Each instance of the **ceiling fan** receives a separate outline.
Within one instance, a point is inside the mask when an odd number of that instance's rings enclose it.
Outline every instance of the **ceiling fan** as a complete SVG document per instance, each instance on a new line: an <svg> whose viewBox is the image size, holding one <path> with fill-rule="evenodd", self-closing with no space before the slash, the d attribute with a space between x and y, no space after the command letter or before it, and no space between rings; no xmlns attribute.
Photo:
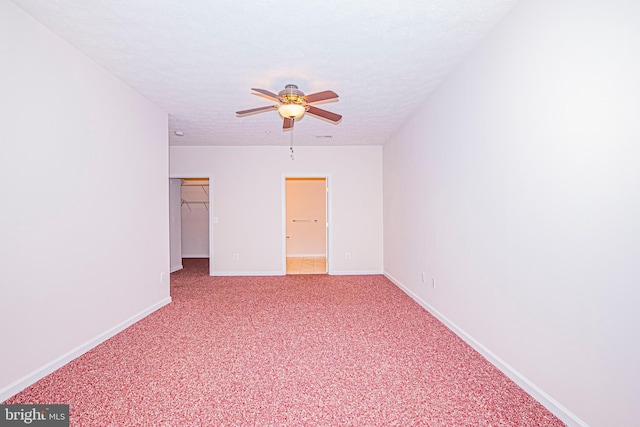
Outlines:
<svg viewBox="0 0 640 427"><path fill-rule="evenodd" d="M337 100L339 96L334 92L329 90L312 94L306 95L293 84L286 84L285 89L276 94L263 89L252 88L254 95L258 95L277 102L276 104L269 106L250 109L235 112L238 117L243 117L249 115L268 111L277 110L284 119L283 130L292 129L295 120L301 117L306 113L310 115L328 120L334 123L338 123L342 118L342 116L319 108L312 105L316 103Z"/></svg>

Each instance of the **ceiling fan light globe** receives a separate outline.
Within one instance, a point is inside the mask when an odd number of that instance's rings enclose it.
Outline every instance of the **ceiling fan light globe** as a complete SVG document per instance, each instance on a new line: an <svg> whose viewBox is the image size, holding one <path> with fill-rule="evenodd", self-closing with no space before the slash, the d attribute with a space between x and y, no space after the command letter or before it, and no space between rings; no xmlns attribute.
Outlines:
<svg viewBox="0 0 640 427"><path fill-rule="evenodd" d="M305 106L298 104L282 104L278 109L280 115L284 118L298 118L302 116L305 112Z"/></svg>

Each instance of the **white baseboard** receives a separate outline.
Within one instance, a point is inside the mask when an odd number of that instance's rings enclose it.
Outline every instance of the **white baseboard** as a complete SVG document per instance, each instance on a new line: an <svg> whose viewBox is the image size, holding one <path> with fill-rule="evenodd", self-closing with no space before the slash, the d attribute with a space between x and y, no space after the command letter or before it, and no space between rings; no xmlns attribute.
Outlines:
<svg viewBox="0 0 640 427"><path fill-rule="evenodd" d="M458 336L483 356L493 365L502 372L551 412L569 426L584 427L588 427L586 423L529 380L523 375L459 327L453 322L415 294L392 276L385 272L384 275L410 297L440 321Z"/></svg>
<svg viewBox="0 0 640 427"><path fill-rule="evenodd" d="M286 271L263 271L259 272L235 271L228 271L224 272L214 272L211 276L219 276L223 277L232 276L282 276L286 275ZM343 275L382 275L385 273L383 271L373 270L365 270L363 271L330 271L326 274L330 275L334 275L338 276Z"/></svg>
<svg viewBox="0 0 640 427"><path fill-rule="evenodd" d="M231 271L221 272L217 271L210 275L215 276L219 276L223 277L234 276L281 276L285 274L281 271L263 271L259 272L247 271Z"/></svg>
<svg viewBox="0 0 640 427"><path fill-rule="evenodd" d="M330 275L337 275L335 276L344 275L381 275L385 273L383 271L375 270L350 271L339 271L331 270L327 273Z"/></svg>
<svg viewBox="0 0 640 427"><path fill-rule="evenodd" d="M64 354L30 373L8 385L0 389L0 402L3 402L46 376L102 343L155 311L171 302L171 297L167 297L142 311L134 315L108 330L70 351Z"/></svg>
<svg viewBox="0 0 640 427"><path fill-rule="evenodd" d="M183 269L183 265L181 263L180 265L171 267L170 269L170 273L172 273Z"/></svg>

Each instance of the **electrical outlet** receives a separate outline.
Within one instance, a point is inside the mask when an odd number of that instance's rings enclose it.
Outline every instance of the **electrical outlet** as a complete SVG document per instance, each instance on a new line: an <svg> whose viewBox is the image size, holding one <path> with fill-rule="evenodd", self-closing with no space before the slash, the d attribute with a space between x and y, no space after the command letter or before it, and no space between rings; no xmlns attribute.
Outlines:
<svg viewBox="0 0 640 427"><path fill-rule="evenodd" d="M350 252L346 252L345 255L345 259L349 260L351 256Z"/></svg>
<svg viewBox="0 0 640 427"><path fill-rule="evenodd" d="M233 255L233 259L236 261L240 260L239 259L239 255L238 253L234 253Z"/></svg>
<svg viewBox="0 0 640 427"><path fill-rule="evenodd" d="M426 282L426 277L425 272L422 272L421 275L421 280L423 283Z"/></svg>
<svg viewBox="0 0 640 427"><path fill-rule="evenodd" d="M436 286L436 281L435 277L432 276L432 286L435 290Z"/></svg>

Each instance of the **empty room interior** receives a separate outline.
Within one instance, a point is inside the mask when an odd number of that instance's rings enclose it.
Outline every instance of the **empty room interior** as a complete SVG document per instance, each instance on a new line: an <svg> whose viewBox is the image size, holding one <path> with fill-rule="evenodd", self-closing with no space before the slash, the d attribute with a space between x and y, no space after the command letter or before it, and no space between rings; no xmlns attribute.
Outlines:
<svg viewBox="0 0 640 427"><path fill-rule="evenodd" d="M160 2L0 0L0 112L4 124L0 147L1 200L0 219L0 402L13 402L57 372L86 359L127 331L143 330L155 316L168 316L185 304L184 295L217 286L233 301L233 291L261 283L274 294L243 295L246 301L280 295L273 283L335 286L342 292L371 282L371 310L365 296L353 310L370 319L388 296L386 316L427 316L562 423L572 426L640 426L640 342L636 337L640 311L640 2L621 0L463 0L322 2L234 1ZM448 426L446 401L425 397L423 413L440 414L394 425ZM376 418L335 418L335 425L382 425L409 415L382 413ZM272 425L254 408L244 423L212 410L206 415L230 425ZM470 417L465 425L557 425L515 422L494 411L492 421ZM272 418L273 425L318 425L289 407L288 420ZM184 279L193 260L204 260L190 290ZM223 321L225 314L197 304L198 310ZM394 342L409 357L413 338ZM400 321L387 333L407 336ZM335 293L313 297L337 305ZM90 417L71 404L72 417ZM396 299L410 308L392 312ZM138 364L154 355L141 350ZM185 419L163 425L191 425ZM242 334L258 326L246 323ZM290 302L293 311L305 304Z"/></svg>

